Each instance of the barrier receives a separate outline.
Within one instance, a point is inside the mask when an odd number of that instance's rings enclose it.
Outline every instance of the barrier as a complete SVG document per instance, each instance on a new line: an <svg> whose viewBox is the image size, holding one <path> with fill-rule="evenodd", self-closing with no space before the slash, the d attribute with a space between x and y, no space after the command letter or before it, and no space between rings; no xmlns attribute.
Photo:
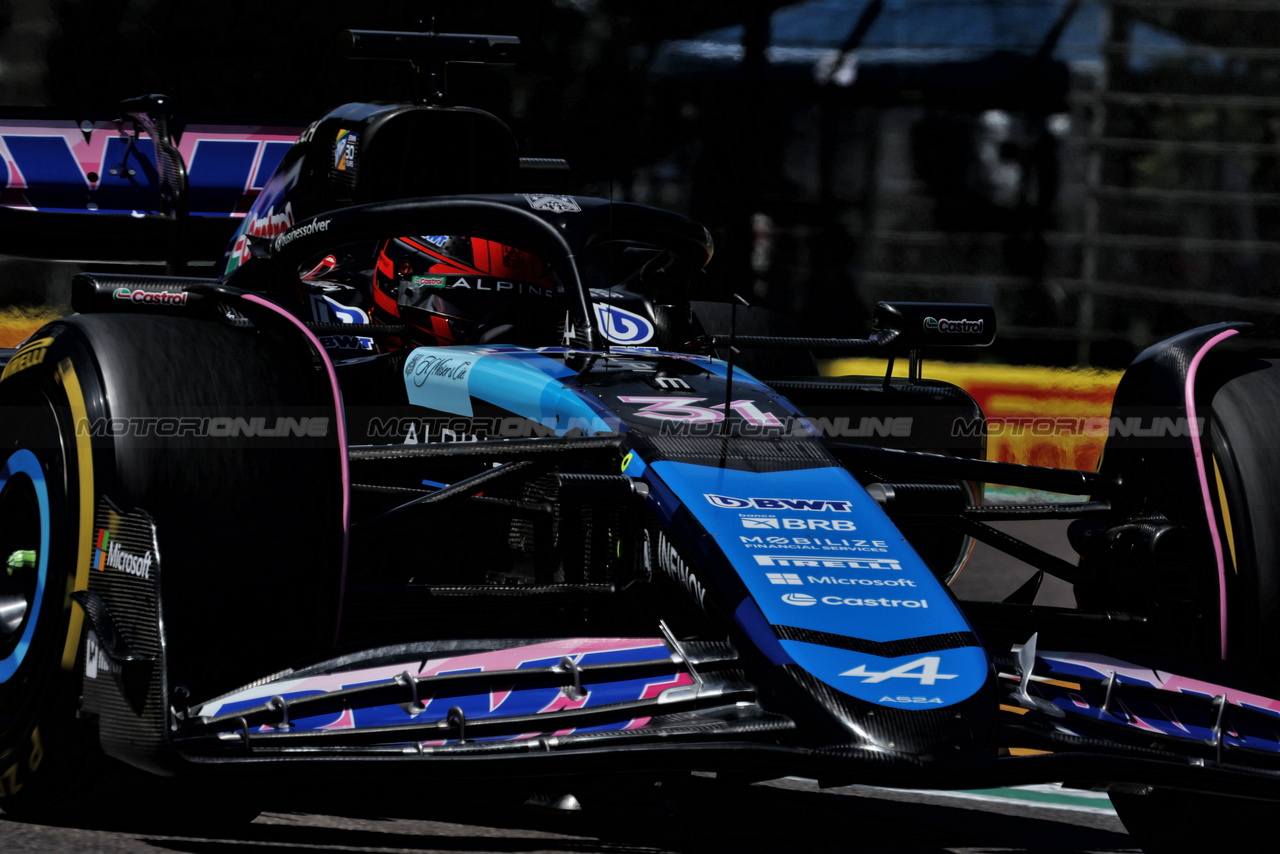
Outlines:
<svg viewBox="0 0 1280 854"><path fill-rule="evenodd" d="M955 363L927 361L924 366L924 376L958 385L974 397L988 419L988 458L1005 462L1087 470L1095 470L1106 439L1112 400L1122 371ZM883 375L886 365L883 359L853 358L828 361L821 368L826 375ZM906 376L907 365L900 360L895 367L895 376Z"/></svg>

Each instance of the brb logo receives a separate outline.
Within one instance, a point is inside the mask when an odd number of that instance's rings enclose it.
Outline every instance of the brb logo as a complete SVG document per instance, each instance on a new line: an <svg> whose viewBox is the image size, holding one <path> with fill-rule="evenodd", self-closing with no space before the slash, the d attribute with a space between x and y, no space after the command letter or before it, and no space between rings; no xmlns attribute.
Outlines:
<svg viewBox="0 0 1280 854"><path fill-rule="evenodd" d="M763 530L768 529L850 531L856 531L856 526L852 521L840 519L830 520L806 518L792 518L769 516L745 516L741 517L743 528Z"/></svg>

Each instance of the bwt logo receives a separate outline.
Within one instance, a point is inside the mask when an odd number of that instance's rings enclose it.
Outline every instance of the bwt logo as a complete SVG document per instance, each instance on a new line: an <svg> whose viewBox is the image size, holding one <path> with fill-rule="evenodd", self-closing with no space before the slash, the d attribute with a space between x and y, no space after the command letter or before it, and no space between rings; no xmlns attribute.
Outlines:
<svg viewBox="0 0 1280 854"><path fill-rule="evenodd" d="M319 340L326 349L333 349L362 350L369 351L373 350L374 343L372 337L345 335L332 335L330 336L321 336Z"/></svg>
<svg viewBox="0 0 1280 854"><path fill-rule="evenodd" d="M777 498L744 498L713 494L704 494L705 498L714 506L732 509L795 510L814 512L832 511L845 513L850 512L851 502L843 500L823 499Z"/></svg>
<svg viewBox="0 0 1280 854"><path fill-rule="evenodd" d="M973 320L963 319L953 320L944 318L940 319L930 317L926 317L923 322L924 331L928 332L949 334L962 333L977 334L982 333L984 324L983 319Z"/></svg>

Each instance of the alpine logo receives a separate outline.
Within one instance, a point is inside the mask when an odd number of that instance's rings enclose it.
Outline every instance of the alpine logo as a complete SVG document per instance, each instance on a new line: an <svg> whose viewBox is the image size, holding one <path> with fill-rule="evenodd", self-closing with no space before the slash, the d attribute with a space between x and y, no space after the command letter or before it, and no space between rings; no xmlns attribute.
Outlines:
<svg viewBox="0 0 1280 854"><path fill-rule="evenodd" d="M862 677L863 684L884 682L889 679L902 678L918 679L921 685L933 685L939 680L955 679L960 674L939 674L940 656L927 656L881 672L867 670L865 664L844 672L839 675Z"/></svg>
<svg viewBox="0 0 1280 854"><path fill-rule="evenodd" d="M795 510L813 512L831 511L845 513L850 512L851 502L845 500L823 499L737 497L714 494L703 494L709 503L717 507L732 509Z"/></svg>
<svg viewBox="0 0 1280 854"><path fill-rule="evenodd" d="M153 560L153 556L150 550L140 556L124 551L120 543L112 540L110 530L99 529L96 545L96 552L93 564L94 568L101 571L108 567L139 578L150 579L150 570Z"/></svg>

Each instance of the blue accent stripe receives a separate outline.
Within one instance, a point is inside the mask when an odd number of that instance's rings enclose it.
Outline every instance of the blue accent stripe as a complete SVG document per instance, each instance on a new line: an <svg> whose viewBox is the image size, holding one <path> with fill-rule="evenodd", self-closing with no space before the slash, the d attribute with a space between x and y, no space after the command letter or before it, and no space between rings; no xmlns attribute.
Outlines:
<svg viewBox="0 0 1280 854"><path fill-rule="evenodd" d="M19 668L28 650L38 622L48 574L49 530L49 502L47 485L39 461L29 449L19 449L12 454L0 470L0 492L14 474L24 474L31 480L37 497L41 527L36 590L24 631L16 647L7 657L0 661L0 684L8 681Z"/></svg>
<svg viewBox="0 0 1280 854"><path fill-rule="evenodd" d="M626 432L626 425L595 397L565 385L562 380L577 373L562 363L531 350L512 347L433 347L416 349L406 362L405 375L407 393L412 404L466 416L472 415L471 399L480 400L552 428L560 436L577 427L586 435L602 432ZM437 365L447 365L447 370L419 369Z"/></svg>

